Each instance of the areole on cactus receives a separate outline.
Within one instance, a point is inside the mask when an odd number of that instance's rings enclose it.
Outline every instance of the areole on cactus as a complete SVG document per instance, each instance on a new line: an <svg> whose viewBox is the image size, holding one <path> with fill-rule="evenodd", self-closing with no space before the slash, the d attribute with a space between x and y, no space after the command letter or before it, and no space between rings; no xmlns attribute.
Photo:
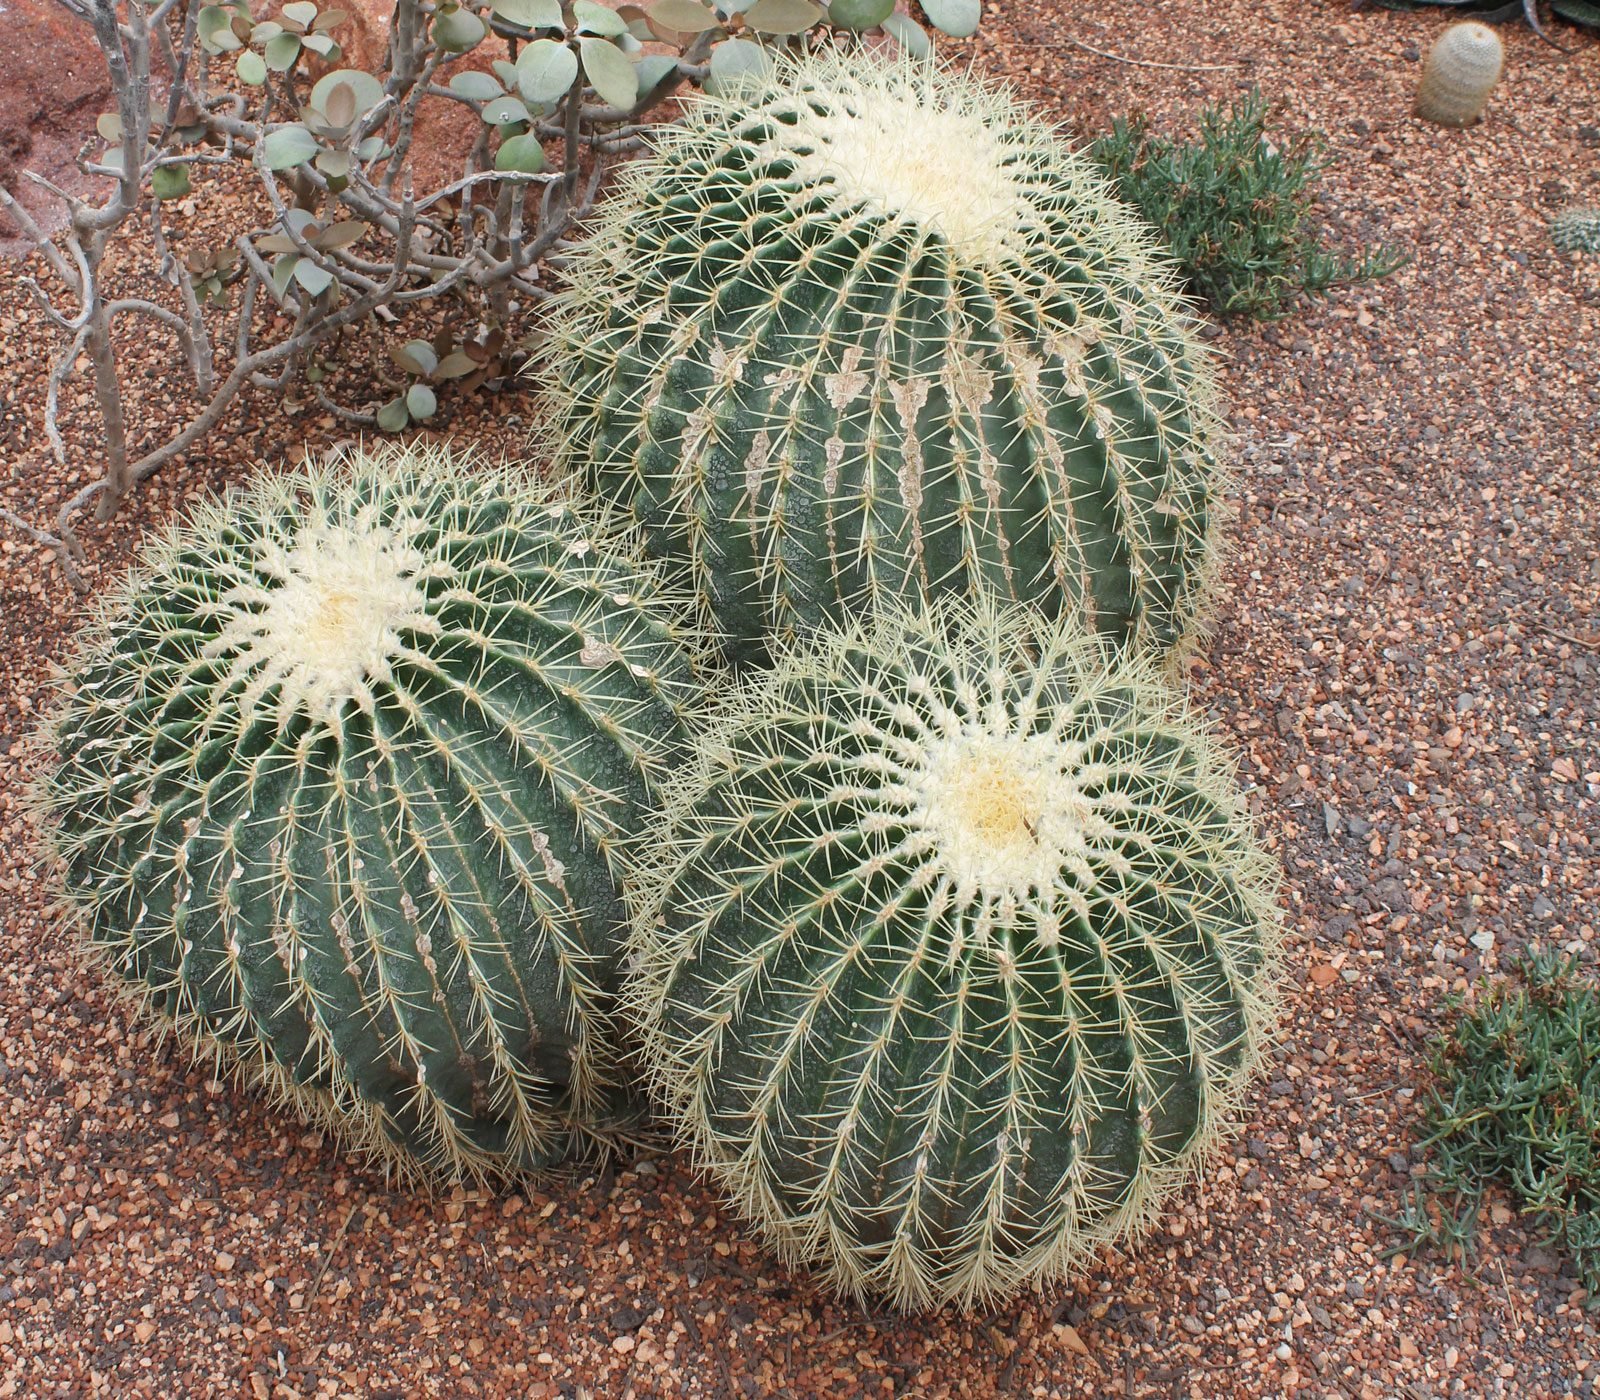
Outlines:
<svg viewBox="0 0 1600 1400"><path fill-rule="evenodd" d="M131 579L110 594L69 664L66 694L46 731L36 800L60 874L62 902L117 983L194 1049L238 1070L357 1148L415 1179L521 1174L611 1139L633 1115L613 1038L613 994L625 927L617 859L655 780L675 762L692 682L689 637L629 538L606 535L590 514L520 473L415 450L362 455L264 479L240 495L207 506L146 551Z"/></svg>
<svg viewBox="0 0 1600 1400"><path fill-rule="evenodd" d="M1108 637L1160 651L1190 636L1214 571L1224 480L1212 376L1172 270L1148 228L1115 199L1095 167L1000 90L928 60L826 52L780 63L775 75L722 98L696 99L683 122L660 132L654 153L631 164L566 270L570 285L551 311L549 450L643 527L653 551L679 567L737 659L766 655L818 623L847 618L881 598L983 589L1081 616Z"/></svg>
<svg viewBox="0 0 1600 1400"><path fill-rule="evenodd" d="M656 1092L709 1171L786 1260L819 1266L837 1287L912 1308L975 1303L1071 1273L1104 1244L1139 1232L1214 1146L1241 1099L1271 1026L1279 923L1273 864L1257 845L1231 768L1146 659L1119 659L1067 621L1047 621L1036 610L943 600L926 613L889 609L872 626L823 634L747 686L700 742L698 763L669 789L660 832L640 844L630 1001Z"/></svg>

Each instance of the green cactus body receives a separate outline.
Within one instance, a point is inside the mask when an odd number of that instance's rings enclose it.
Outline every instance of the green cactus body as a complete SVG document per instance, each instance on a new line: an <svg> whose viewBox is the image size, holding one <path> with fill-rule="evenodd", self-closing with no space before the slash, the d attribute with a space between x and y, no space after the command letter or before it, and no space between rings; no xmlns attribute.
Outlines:
<svg viewBox="0 0 1600 1400"><path fill-rule="evenodd" d="M536 1169L609 1136L629 1111L612 1038L615 982L626 923L613 866L656 774L673 761L691 674L680 632L642 604L643 577L626 548L597 536L593 522L524 477L417 452L364 456L270 480L209 507L148 552L139 571L107 601L70 666L68 693L44 736L54 756L35 794L62 880L62 900L117 981L199 1053L212 1054L409 1177L498 1176Z"/></svg>
<svg viewBox="0 0 1600 1400"><path fill-rule="evenodd" d="M1504 50L1499 36L1486 25L1472 21L1450 25L1439 37L1426 57L1415 106L1416 116L1449 127L1466 127L1479 120L1504 70Z"/></svg>
<svg viewBox="0 0 1600 1400"><path fill-rule="evenodd" d="M1278 925L1272 864L1254 843L1232 774L1145 661L1110 665L1102 643L1023 608L1003 615L946 604L915 618L888 612L872 632L828 633L748 690L673 792L634 908L635 972L628 993L657 1090L706 1166L787 1260L820 1265L835 1285L911 1308L975 1303L1073 1272L1104 1244L1143 1229L1215 1142L1243 1092L1270 1024Z"/></svg>
<svg viewBox="0 0 1600 1400"><path fill-rule="evenodd" d="M1571 252L1583 252L1600 255L1600 207L1573 206L1557 213L1550 221L1549 233L1553 246L1562 251Z"/></svg>
<svg viewBox="0 0 1600 1400"><path fill-rule="evenodd" d="M1100 632L1150 648L1173 647L1190 633L1212 574L1222 491L1212 377L1167 260L1090 164L998 91L920 60L826 53L790 63L769 85L695 103L682 125L663 130L655 154L632 164L568 269L570 287L552 312L550 450L642 525L656 553L682 562L707 618L725 631L734 657L748 660L824 621L846 619L883 597L985 588L1056 611L1082 612Z"/></svg>

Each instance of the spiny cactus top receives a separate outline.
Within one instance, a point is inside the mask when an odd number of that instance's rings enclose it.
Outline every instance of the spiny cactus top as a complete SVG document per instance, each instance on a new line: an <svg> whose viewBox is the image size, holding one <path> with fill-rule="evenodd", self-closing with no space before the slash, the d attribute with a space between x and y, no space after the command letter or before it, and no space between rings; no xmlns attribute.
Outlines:
<svg viewBox="0 0 1600 1400"><path fill-rule="evenodd" d="M1592 254L1600 254L1600 207L1574 205L1559 211L1550 221L1549 232L1552 243L1559 250L1570 252L1580 251Z"/></svg>
<svg viewBox="0 0 1600 1400"><path fill-rule="evenodd" d="M880 596L967 590L975 584L1055 610L1080 609L1105 634L1162 649L1188 634L1211 576L1221 488L1212 381L1168 262L1090 164L1000 91L928 61L825 53L788 63L768 85L694 103L683 124L663 129L654 154L631 165L568 270L570 288L552 312L552 451L645 526L654 550L680 564L737 658L754 657L824 619L848 617Z"/></svg>
<svg viewBox="0 0 1600 1400"><path fill-rule="evenodd" d="M1504 69L1504 48L1498 35L1485 24L1471 21L1450 25L1433 44L1425 61L1415 106L1416 115L1442 125L1464 128L1480 118Z"/></svg>
<svg viewBox="0 0 1600 1400"><path fill-rule="evenodd" d="M613 1128L622 1109L610 1001L626 921L612 868L653 779L673 762L692 677L680 630L646 601L654 578L572 506L523 476L415 451L363 456L265 480L241 495L207 506L148 552L132 578L109 597L70 666L68 692L45 737L54 755L36 792L70 909L119 981L195 1048L237 1066L318 1121L412 1176L501 1175L544 1166Z"/></svg>
<svg viewBox="0 0 1600 1400"><path fill-rule="evenodd" d="M674 790L635 907L636 974L628 989L657 1089L711 1172L786 1258L820 1265L837 1286L913 1308L984 1300L1073 1271L1101 1245L1143 1227L1214 1142L1242 1092L1269 1026L1277 926L1272 865L1256 845L1232 775L1145 662L1108 666L1103 645L1034 613L944 608L817 641L754 685L702 745L700 763Z"/></svg>

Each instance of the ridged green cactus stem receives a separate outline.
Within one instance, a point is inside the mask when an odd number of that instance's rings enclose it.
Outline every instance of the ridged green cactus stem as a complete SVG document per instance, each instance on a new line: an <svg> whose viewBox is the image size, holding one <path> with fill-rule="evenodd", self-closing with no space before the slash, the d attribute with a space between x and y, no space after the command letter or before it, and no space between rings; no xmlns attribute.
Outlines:
<svg viewBox="0 0 1600 1400"><path fill-rule="evenodd" d="M1424 65L1415 107L1417 117L1451 127L1468 127L1482 116L1494 87L1499 83L1504 67L1504 50L1499 36L1485 24L1472 21L1450 25L1432 46Z"/></svg>
<svg viewBox="0 0 1600 1400"><path fill-rule="evenodd" d="M693 103L683 123L660 129L655 153L630 165L573 261L551 319L549 451L633 516L662 558L681 559L706 615L725 631L735 658L754 659L819 623L849 618L885 597L985 588L1056 611L1078 612L1111 638L1164 650L1189 637L1213 574L1223 487L1212 377L1168 260L1091 164L1000 90L929 60L824 52L782 64L765 84Z"/></svg>
<svg viewBox="0 0 1600 1400"><path fill-rule="evenodd" d="M1571 206L1558 212L1550 221L1549 232L1553 246L1562 251L1600 254L1600 207Z"/></svg>
<svg viewBox="0 0 1600 1400"><path fill-rule="evenodd" d="M819 1266L835 1286L912 1308L978 1303L1074 1272L1105 1244L1140 1232L1208 1155L1239 1103L1271 1025L1278 920L1273 863L1258 847L1230 768L1146 661L1112 661L1103 643L1031 611L945 603L923 616L887 612L873 628L826 634L750 685L700 743L700 761L674 788L635 889L634 972L628 994L657 1093L714 1178L787 1260Z"/></svg>
<svg viewBox="0 0 1600 1400"><path fill-rule="evenodd" d="M132 577L108 596L69 665L66 694L48 727L36 800L61 878L61 900L116 983L195 1051L230 1065L341 1138L413 1179L518 1175L610 1139L632 1112L615 1042L613 993L626 924L615 866L654 781L674 764L694 683L684 632L631 543L601 534L592 518L522 474L415 450L354 457L263 480L238 496L204 506L146 552Z"/></svg>

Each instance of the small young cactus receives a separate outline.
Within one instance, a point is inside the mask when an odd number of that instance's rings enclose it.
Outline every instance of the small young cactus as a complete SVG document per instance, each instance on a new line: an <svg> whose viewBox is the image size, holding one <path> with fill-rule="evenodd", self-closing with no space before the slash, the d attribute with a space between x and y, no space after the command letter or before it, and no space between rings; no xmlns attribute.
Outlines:
<svg viewBox="0 0 1600 1400"><path fill-rule="evenodd" d="M1580 251L1600 256L1600 207L1573 206L1559 212L1550 220L1549 233L1552 243L1557 249L1568 252Z"/></svg>
<svg viewBox="0 0 1600 1400"><path fill-rule="evenodd" d="M1077 611L1110 637L1163 650L1189 636L1213 572L1223 484L1211 375L1169 261L1092 165L999 90L928 60L825 52L783 63L764 84L693 103L683 124L662 128L655 153L630 165L567 270L570 289L553 307L549 361L554 382L549 451L642 526L656 554L679 565L738 660L756 659L822 621L848 619L885 597L987 588L1055 611Z"/></svg>
<svg viewBox="0 0 1600 1400"><path fill-rule="evenodd" d="M909 1309L980 1302L1073 1272L1106 1243L1139 1232L1204 1160L1241 1098L1271 1023L1278 921L1273 865L1258 847L1230 769L1145 660L1111 662L1105 643L1035 612L943 601L917 617L888 608L870 630L823 634L753 684L700 744L700 761L667 793L665 815L636 888L631 1003L655 1088L701 1161L786 1260L819 1265L834 1285Z"/></svg>
<svg viewBox="0 0 1600 1400"><path fill-rule="evenodd" d="M408 1178L518 1175L608 1138L632 1111L614 1043L613 993L627 923L614 870L654 778L674 765L692 675L679 630L646 602L654 585L629 546L597 535L592 520L527 477L418 450L356 457L270 479L212 505L148 550L132 577L109 596L70 665L65 698L41 737L48 748L36 798L62 883L61 900L116 981L198 1053L220 1060Z"/></svg>
<svg viewBox="0 0 1600 1400"><path fill-rule="evenodd" d="M1452 127L1465 127L1477 121L1482 115L1492 91L1501 78L1505 61L1502 41L1492 29L1482 23L1469 21L1450 25L1432 46L1425 63L1416 100L1415 114L1424 119Z"/></svg>

